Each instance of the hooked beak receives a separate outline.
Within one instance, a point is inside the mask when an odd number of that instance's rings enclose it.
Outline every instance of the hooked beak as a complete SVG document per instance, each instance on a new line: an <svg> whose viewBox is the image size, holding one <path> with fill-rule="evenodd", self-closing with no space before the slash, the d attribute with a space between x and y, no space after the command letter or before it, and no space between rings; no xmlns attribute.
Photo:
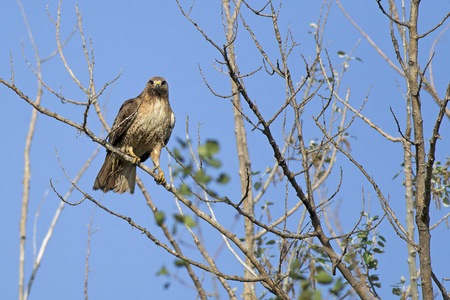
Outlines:
<svg viewBox="0 0 450 300"><path fill-rule="evenodd" d="M157 89L161 88L162 82L159 80L155 81L154 80L154 84L155 88L159 88Z"/></svg>

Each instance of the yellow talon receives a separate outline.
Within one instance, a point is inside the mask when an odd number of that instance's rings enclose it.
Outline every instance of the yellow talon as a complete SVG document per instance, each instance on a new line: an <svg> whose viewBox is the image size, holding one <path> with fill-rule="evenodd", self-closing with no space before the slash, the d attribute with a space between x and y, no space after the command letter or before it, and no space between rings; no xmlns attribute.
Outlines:
<svg viewBox="0 0 450 300"><path fill-rule="evenodd" d="M156 180L157 184L164 185L166 184L166 182L164 174L160 167L158 165L157 169L158 167L158 178Z"/></svg>
<svg viewBox="0 0 450 300"><path fill-rule="evenodd" d="M133 162L131 163L136 164L139 162L140 162L140 158L135 154L132 147L130 146L128 146L125 151L128 154L134 158Z"/></svg>

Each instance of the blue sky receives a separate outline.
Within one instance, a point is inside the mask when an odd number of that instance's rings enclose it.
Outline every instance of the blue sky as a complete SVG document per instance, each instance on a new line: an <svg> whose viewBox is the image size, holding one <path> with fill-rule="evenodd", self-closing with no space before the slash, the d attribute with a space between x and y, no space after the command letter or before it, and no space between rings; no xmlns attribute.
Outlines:
<svg viewBox="0 0 450 300"><path fill-rule="evenodd" d="M177 138L185 139L187 115L189 120L191 138L196 141L198 125L202 141L213 139L220 141L221 150L218 156L232 179L224 191L231 200L240 197L232 113L230 101L214 97L205 85L199 70L200 66L210 85L220 94L229 94L229 80L211 66L219 55L181 14L175 1L133 1L102 2L96 1L78 1L78 8L83 17L83 29L86 38L92 37L95 59L94 75L97 91L121 72L120 78L106 90L100 100L106 111L107 123L111 124L122 102L139 94L151 76L163 76L169 81L171 105L178 120L168 147L178 147ZM194 299L196 294L184 270L174 267L173 258L123 221L97 209L94 214L93 228L99 228L91 239L89 294L91 299L120 299L179 298ZM405 92L404 81L376 52L343 15L338 6L333 2L324 38L332 62L337 66L342 60L336 51L349 52L361 40L353 55L360 58L362 62L353 60L341 86L341 95L349 87L351 91L350 103L359 108L370 88L369 99L363 111L365 115L394 137L399 135L389 107L393 109L403 127L405 118L404 101L397 85ZM86 136L43 115L39 115L31 153L31 198L29 208L26 272L27 280L31 271L33 252L33 226L36 211L40 207L36 225L36 240L39 247L59 202L57 197L49 188L49 180L56 182L57 189L64 195L69 187L55 155L55 148L67 172L73 178L97 146ZM4 299L17 299L19 232L23 171L23 150L32 108L3 85L0 96L4 108L0 112L0 137L4 144L0 151L4 159L0 162L2 195L0 216L3 239L0 262L0 293ZM86 201L75 207L65 207L46 252L31 292L31 299L79 299L83 297L87 228L94 205ZM351 139L352 153L376 180L400 218L404 220L404 192L400 177L391 180L400 169L403 156L401 145L388 142L361 121L357 119L348 132L357 139ZM36 61L19 6L15 1L7 1L0 12L0 77L10 80L10 52L13 59L15 83L27 96L36 97L37 80L22 57L21 40L26 58L34 65ZM289 24L295 39L301 43L294 54L291 62L294 80L299 81L304 74L301 53L308 59L313 55L314 46L309 24L317 22L321 1L291 1L283 4L280 16L280 26L284 33ZM361 210L361 188L370 200L371 215L380 214L379 205L372 188L341 155L336 166L344 167L344 182L338 199L344 230L351 229ZM342 1L349 13L391 59L395 61L389 34L389 23L377 8L376 1ZM403 275L407 278L406 246L385 221L379 229L388 240L386 253L380 257L379 273L383 284L381 295L388 299L392 285ZM131 218L165 241L140 193L121 195L92 192L94 196L111 209ZM56 50L55 27L47 17L45 1L24 1L23 5L42 59ZM265 76L262 70L245 83L265 117L271 116L284 95L284 84L281 79ZM56 56L42 65L43 81L72 100L85 101L85 96L65 71L60 58ZM197 0L191 17L220 45L225 43L219 1ZM262 60L244 28L240 25L236 48L237 60L243 74L261 67ZM433 67L436 87L442 98L448 83L449 47L448 32L437 43ZM253 171L262 171L273 164L273 157L264 138L256 131L248 132ZM448 259L444 250L450 233L443 227L432 232L432 259L437 277L448 277ZM87 84L89 79L79 33L77 31L64 49L69 65L83 83ZM420 20L421 32L428 30L450 10L450 0L422 3ZM138 170L157 206L170 217L177 209L172 195ZM44 91L42 105L80 123L84 108L63 104L48 91ZM270 55L277 55L270 23L254 18L246 11L249 22ZM61 38L66 38L76 24L75 1L63 1L61 12ZM437 105L423 92L424 128L428 139L437 113ZM102 149L78 185L88 192L105 157ZM437 160L443 161L448 154L450 134L448 118L443 120ZM224 272L238 270L238 276L242 274L240 267L226 250L221 250L216 260ZM207 248L214 254L221 241L219 236L205 226L202 230ZM310 116L317 112L313 108L305 112L305 140L319 137ZM439 31L422 41L420 59L422 64L428 60L430 47ZM229 227L235 223L235 213L217 208L219 220ZM156 273L164 264L179 280L157 277ZM337 168L326 185L330 195L337 186L339 172ZM438 211L432 205L432 224L448 212L448 207ZM101 133L101 124L92 115L88 125L97 134ZM193 244L188 233L180 228L177 234L190 248ZM164 172L168 171L168 155L163 151L161 162ZM56 20L57 3L51 3L47 11ZM238 218L236 233L241 233L243 218ZM75 192L69 200L75 202L82 199ZM277 200L278 194L268 194L267 201ZM282 137L280 121L276 126L278 137ZM170 281L172 285L166 290L163 285ZM181 1L186 8L191 3Z"/></svg>

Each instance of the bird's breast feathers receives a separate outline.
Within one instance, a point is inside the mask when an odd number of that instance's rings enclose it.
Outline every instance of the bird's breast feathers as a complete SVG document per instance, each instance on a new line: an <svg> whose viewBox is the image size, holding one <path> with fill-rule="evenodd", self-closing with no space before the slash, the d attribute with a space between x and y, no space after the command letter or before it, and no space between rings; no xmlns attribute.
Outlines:
<svg viewBox="0 0 450 300"><path fill-rule="evenodd" d="M136 155L140 156L152 149L158 144L163 144L168 141L172 131L175 122L175 118L167 99L154 98L152 101L147 102L143 102L134 121L130 127L124 139L124 144L131 145L134 149Z"/></svg>

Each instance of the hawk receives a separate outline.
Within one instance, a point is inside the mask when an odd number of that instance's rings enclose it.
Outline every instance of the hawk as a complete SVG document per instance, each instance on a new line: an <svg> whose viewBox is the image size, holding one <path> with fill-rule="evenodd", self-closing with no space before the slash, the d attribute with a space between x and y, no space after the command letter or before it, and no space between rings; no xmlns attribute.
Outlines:
<svg viewBox="0 0 450 300"><path fill-rule="evenodd" d="M156 180L158 184L165 184L165 179L164 174L159 165L159 160L162 148L168 143L173 128L175 123L175 117L170 105L168 95L168 83L163 77L153 77L148 82L143 92L135 98L125 101L120 108L118 113L113 123L109 137L110 144L135 158L134 163L128 162L118 155L110 151L107 151L105 161L96 178L93 188L95 190L101 190L105 193L111 190L118 193L123 193L128 192L134 194L136 173L136 165L139 161L144 162L150 157L158 171L158 179Z"/></svg>

